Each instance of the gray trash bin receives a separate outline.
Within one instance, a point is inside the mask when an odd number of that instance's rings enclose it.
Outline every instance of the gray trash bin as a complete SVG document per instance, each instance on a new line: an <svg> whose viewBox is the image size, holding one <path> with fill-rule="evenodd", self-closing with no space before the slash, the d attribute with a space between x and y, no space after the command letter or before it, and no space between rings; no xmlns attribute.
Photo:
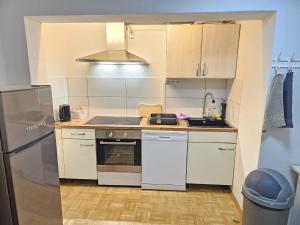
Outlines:
<svg viewBox="0 0 300 225"><path fill-rule="evenodd" d="M243 186L242 192L244 197L243 210L243 225L287 225L289 214L289 212L294 200L294 193L288 181L283 175L276 171L269 169L259 169L250 173L247 177Z"/></svg>

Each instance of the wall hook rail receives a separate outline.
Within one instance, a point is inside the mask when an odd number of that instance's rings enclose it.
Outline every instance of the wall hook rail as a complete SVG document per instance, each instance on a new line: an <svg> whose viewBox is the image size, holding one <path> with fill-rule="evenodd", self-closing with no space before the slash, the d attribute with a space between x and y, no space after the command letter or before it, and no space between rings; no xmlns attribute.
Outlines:
<svg viewBox="0 0 300 225"><path fill-rule="evenodd" d="M278 73L281 68L285 68L289 70L296 69L300 69L300 59L295 59L296 53L294 52L289 59L282 59L282 53L280 52L277 58L272 60L273 64L272 66L275 70L276 73Z"/></svg>

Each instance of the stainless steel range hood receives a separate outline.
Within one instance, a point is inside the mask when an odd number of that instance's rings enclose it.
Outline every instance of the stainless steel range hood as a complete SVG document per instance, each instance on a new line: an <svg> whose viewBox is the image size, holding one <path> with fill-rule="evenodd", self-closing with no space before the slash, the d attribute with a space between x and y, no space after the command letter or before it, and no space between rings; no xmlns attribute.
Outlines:
<svg viewBox="0 0 300 225"><path fill-rule="evenodd" d="M96 53L76 59L76 61L81 62L95 63L104 64L135 64L150 65L146 60L127 51L125 39L125 28L124 23L106 23L106 34L107 50Z"/></svg>

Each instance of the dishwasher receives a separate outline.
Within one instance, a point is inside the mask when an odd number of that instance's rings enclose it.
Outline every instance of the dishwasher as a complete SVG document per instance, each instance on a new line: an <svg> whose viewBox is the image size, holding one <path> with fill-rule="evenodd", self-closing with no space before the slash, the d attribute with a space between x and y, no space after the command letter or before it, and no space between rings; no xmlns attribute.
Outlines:
<svg viewBox="0 0 300 225"><path fill-rule="evenodd" d="M171 131L149 130L144 130L142 133L142 189L172 190L186 191L186 171L187 149L187 132L183 131Z"/></svg>

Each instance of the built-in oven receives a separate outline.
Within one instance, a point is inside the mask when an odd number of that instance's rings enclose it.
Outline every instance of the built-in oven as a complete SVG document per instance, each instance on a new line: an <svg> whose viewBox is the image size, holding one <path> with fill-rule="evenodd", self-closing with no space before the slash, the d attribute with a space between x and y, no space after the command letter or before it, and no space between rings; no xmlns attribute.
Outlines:
<svg viewBox="0 0 300 225"><path fill-rule="evenodd" d="M141 134L140 130L96 130L96 142L97 162L98 184L103 185L118 185L141 186Z"/></svg>

